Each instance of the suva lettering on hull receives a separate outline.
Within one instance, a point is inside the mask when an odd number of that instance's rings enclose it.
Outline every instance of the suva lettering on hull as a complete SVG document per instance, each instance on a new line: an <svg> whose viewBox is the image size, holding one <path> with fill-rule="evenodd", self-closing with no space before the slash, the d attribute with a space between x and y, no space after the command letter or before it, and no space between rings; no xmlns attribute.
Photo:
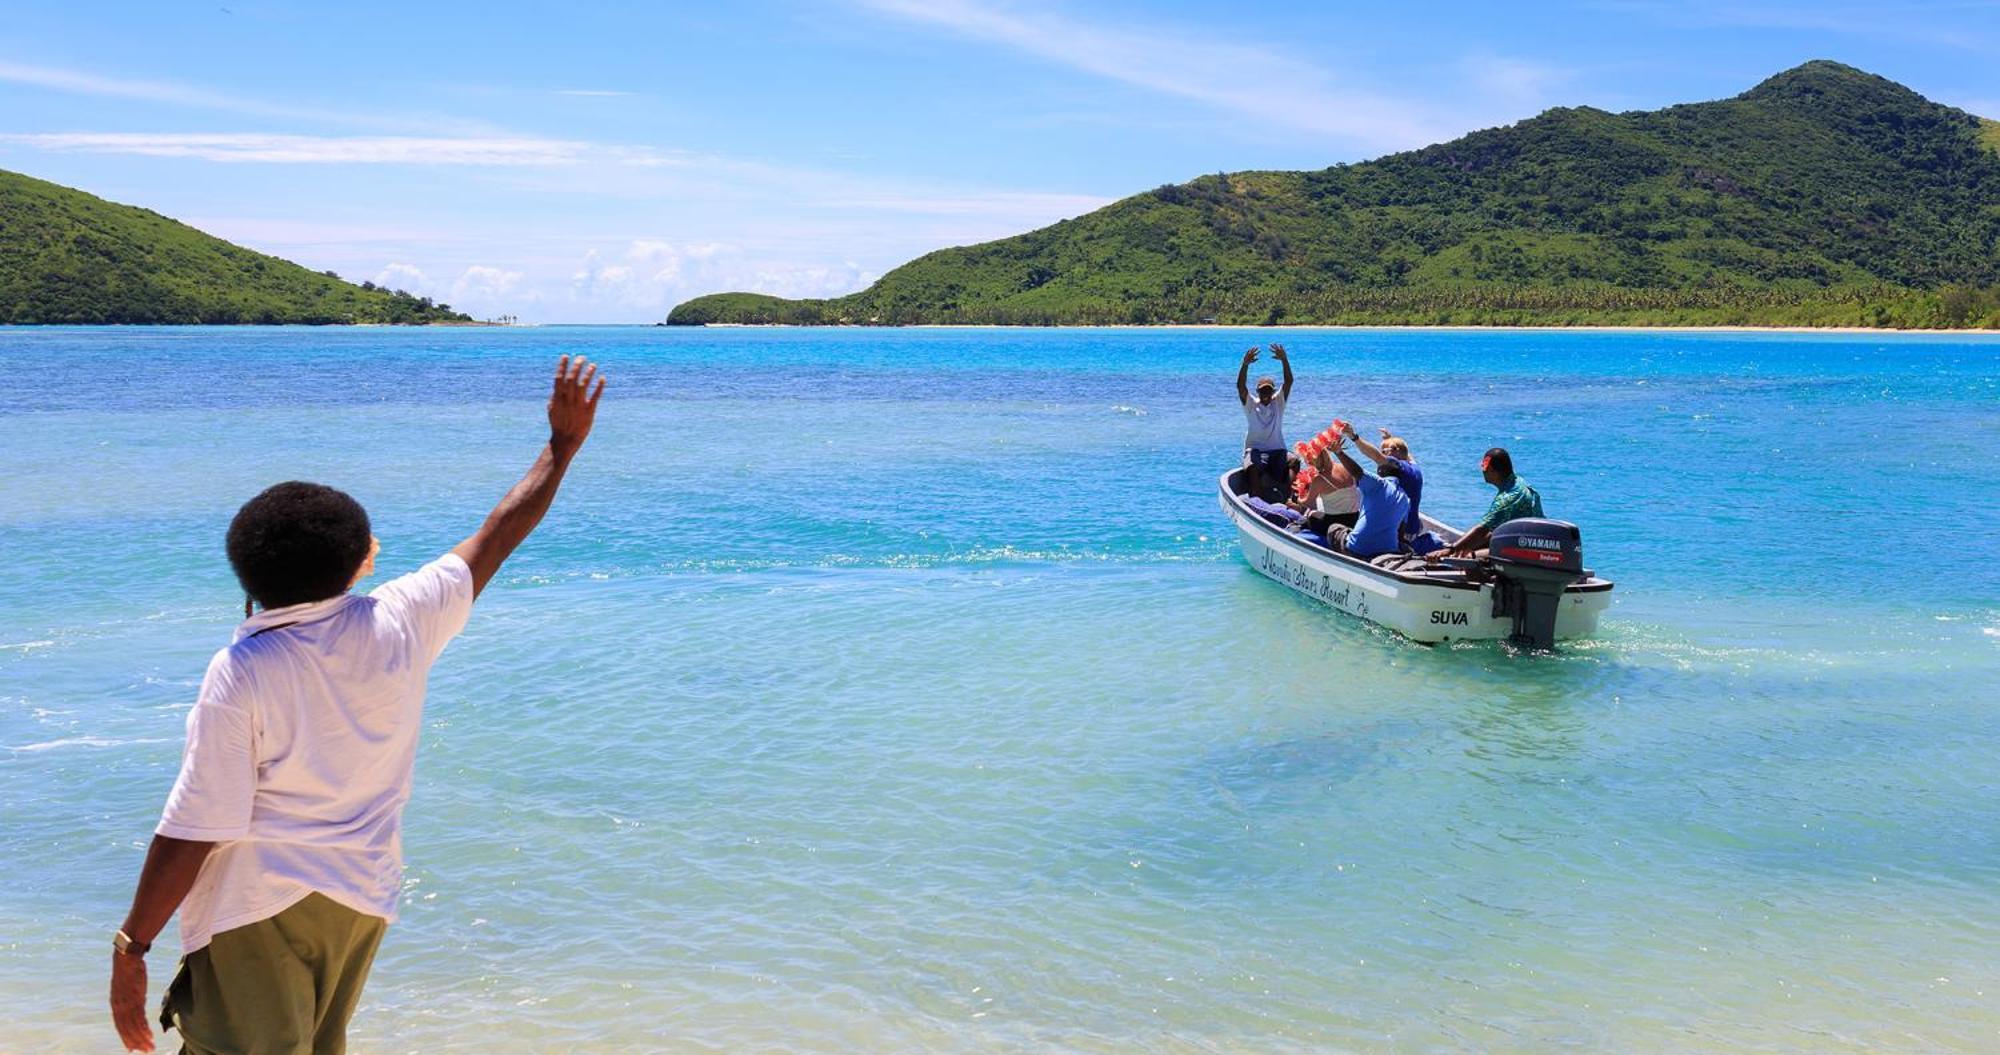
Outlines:
<svg viewBox="0 0 2000 1055"><path fill-rule="evenodd" d="M1358 615L1367 616L1369 607L1366 595L1358 593L1350 584L1338 581L1331 575L1317 571L1282 554L1270 547L1264 545L1256 566L1259 571L1305 595Z"/></svg>
<svg viewBox="0 0 2000 1055"><path fill-rule="evenodd" d="M1436 625L1459 626L1465 626L1469 624L1468 614L1464 612L1457 612L1434 610L1431 614L1430 622Z"/></svg>

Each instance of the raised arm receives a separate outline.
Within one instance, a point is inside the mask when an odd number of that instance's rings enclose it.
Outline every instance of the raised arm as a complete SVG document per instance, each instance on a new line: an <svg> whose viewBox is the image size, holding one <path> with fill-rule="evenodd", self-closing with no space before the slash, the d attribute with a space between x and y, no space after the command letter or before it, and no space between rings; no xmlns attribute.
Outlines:
<svg viewBox="0 0 2000 1055"><path fill-rule="evenodd" d="M1271 347L1272 355L1281 363L1283 372L1282 381L1281 398L1288 402L1293 388L1294 376L1287 352L1281 344L1273 343Z"/></svg>
<svg viewBox="0 0 2000 1055"><path fill-rule="evenodd" d="M559 362L548 407L550 439L524 477L491 512L479 530L451 550L465 561L472 572L475 597L484 588L508 557L542 520L558 489L569 464L589 434L605 380L583 356L573 360L565 354Z"/></svg>
<svg viewBox="0 0 2000 1055"><path fill-rule="evenodd" d="M1378 466L1385 464L1389 459L1382 453L1378 447L1366 440L1349 424L1346 431L1346 435L1351 438L1356 447L1360 451Z"/></svg>
<svg viewBox="0 0 2000 1055"><path fill-rule="evenodd" d="M1251 397L1248 386L1248 373L1252 362L1258 357L1259 351L1257 347L1252 347L1246 351L1243 357L1236 382L1240 402L1247 405Z"/></svg>
<svg viewBox="0 0 2000 1055"><path fill-rule="evenodd" d="M1337 442L1333 448L1333 453L1341 462L1343 466L1358 483L1367 475L1358 463L1347 453L1344 443ZM1353 438L1351 429L1336 439Z"/></svg>

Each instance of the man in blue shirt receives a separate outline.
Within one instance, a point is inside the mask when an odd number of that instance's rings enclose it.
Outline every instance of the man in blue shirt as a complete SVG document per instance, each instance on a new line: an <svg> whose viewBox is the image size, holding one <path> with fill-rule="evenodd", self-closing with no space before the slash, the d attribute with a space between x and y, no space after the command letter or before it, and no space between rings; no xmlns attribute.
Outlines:
<svg viewBox="0 0 2000 1055"><path fill-rule="evenodd" d="M1411 459L1406 441L1385 428L1380 430L1382 438L1378 448L1350 431L1356 447L1374 462L1380 475L1394 477L1409 499L1409 511L1399 530L1401 541L1415 553L1422 554L1441 547L1443 542L1424 527L1420 514L1424 475Z"/></svg>
<svg viewBox="0 0 2000 1055"><path fill-rule="evenodd" d="M1338 525L1328 528L1328 547L1364 559L1401 550L1401 529L1410 512L1411 502L1395 475L1374 475L1366 472L1344 448L1348 439L1358 439L1350 425L1337 436L1333 452L1354 480L1360 491L1361 511L1352 530Z"/></svg>

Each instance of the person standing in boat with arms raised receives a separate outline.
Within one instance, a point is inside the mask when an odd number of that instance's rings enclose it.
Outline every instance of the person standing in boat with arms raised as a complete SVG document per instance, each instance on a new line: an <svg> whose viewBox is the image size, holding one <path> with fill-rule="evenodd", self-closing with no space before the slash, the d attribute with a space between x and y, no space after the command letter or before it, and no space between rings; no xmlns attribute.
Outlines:
<svg viewBox="0 0 2000 1055"><path fill-rule="evenodd" d="M1274 343L1270 346L1271 355L1282 365L1283 378L1282 390L1268 374L1257 379L1254 398L1248 382L1249 367L1260 356L1260 348L1253 346L1244 353L1237 380L1238 394L1246 415L1247 430L1245 444L1248 494L1270 502L1282 501L1287 484L1287 449L1283 434L1283 415L1293 388L1294 377L1287 353L1282 345Z"/></svg>
<svg viewBox="0 0 2000 1055"><path fill-rule="evenodd" d="M152 1051L145 955L172 915L180 913L184 957L162 1005L161 1025L181 1032L184 1052L338 1055L385 927L395 916L402 885L400 818L408 800L429 668L467 622L474 600L544 515L591 428L605 381L583 358L561 358L547 410L550 438L533 465L473 535L440 558L361 597L348 591L372 571L379 549L362 506L333 487L294 481L273 486L243 505L229 527L226 550L241 585L262 610L248 616L211 662L190 714L181 768L145 858L129 914L113 939L109 1006L120 1040L131 1050Z"/></svg>

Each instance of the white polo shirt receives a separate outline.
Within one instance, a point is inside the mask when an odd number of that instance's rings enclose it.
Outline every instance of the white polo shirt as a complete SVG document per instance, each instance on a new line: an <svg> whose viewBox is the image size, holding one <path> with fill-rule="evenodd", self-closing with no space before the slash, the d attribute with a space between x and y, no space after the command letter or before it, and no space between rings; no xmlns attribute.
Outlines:
<svg viewBox="0 0 2000 1055"><path fill-rule="evenodd" d="M180 772L156 831L171 838L220 843L207 859L180 911L182 945L189 952L207 945L212 935L274 916L316 891L358 912L395 920L402 878L400 820L410 793L428 671L445 645L465 627L473 601L473 576L462 558L449 554L364 596L350 595L258 613L238 626L232 644L215 654L187 721L187 741Z"/></svg>

